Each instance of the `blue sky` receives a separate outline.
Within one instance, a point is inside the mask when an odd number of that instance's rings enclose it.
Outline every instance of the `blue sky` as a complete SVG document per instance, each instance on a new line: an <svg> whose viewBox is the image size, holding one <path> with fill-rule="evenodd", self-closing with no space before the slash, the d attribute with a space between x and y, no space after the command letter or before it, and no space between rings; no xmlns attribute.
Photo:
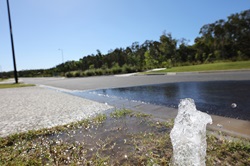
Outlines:
<svg viewBox="0 0 250 166"><path fill-rule="evenodd" d="M11 14L16 57L17 70L31 69L50 68L62 63L62 58L60 49L63 49L64 61L73 60L78 60L84 56L96 53L97 48L104 54L111 49L130 46L134 42L138 42L141 44L146 40L158 40L163 31L170 32L174 38L179 39L184 38L188 39L192 42L198 35L200 28L205 24L214 22L219 19L226 19L229 15L249 9L250 5L250 0L153 0L55 0L9 0L11 9ZM0 0L0 71L8 71L13 70L13 66L7 13L6 0Z"/></svg>

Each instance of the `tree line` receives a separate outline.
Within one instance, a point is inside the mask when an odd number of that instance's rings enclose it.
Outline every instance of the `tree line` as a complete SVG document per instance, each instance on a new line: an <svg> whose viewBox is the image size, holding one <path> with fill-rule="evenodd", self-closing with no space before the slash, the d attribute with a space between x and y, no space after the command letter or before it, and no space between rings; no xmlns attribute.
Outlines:
<svg viewBox="0 0 250 166"><path fill-rule="evenodd" d="M113 74L134 72L152 68L163 67L170 68L176 66L201 64L206 63L211 63L217 61L225 61L229 60L231 61L250 60L250 10L246 10L242 12L230 15L226 20L221 19L213 23L207 24L201 27L198 37L194 40L194 44L190 45L188 44L188 40L184 39L176 39L172 37L171 33L167 33L165 32L160 36L159 41L147 40L141 44L137 42L132 43L132 45L124 48L118 48L111 50L106 54L104 54L99 50L94 54L85 56L77 61L70 61L60 64L53 68L48 69L19 71L18 73L20 77L42 76L49 76L66 75L67 77L71 77ZM1 76L12 77L12 72L3 72Z"/></svg>

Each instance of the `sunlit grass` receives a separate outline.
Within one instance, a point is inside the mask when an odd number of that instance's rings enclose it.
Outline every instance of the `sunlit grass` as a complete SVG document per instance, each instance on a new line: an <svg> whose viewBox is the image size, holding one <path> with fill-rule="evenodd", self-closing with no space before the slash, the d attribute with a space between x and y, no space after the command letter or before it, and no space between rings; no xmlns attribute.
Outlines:
<svg viewBox="0 0 250 166"><path fill-rule="evenodd" d="M5 78L0 78L0 82L8 79Z"/></svg>
<svg viewBox="0 0 250 166"><path fill-rule="evenodd" d="M81 121L51 128L11 135L0 139L0 165L101 165L170 165L172 156L172 147L169 134L173 126L173 121L167 122L159 122L152 119L144 114L137 113L130 110L122 109L124 110L117 110L109 116L100 114L93 118L86 119ZM250 163L250 140L240 140L234 141L229 139L225 139L223 135L215 136L209 134L207 138L208 145L207 150L206 165L246 165Z"/></svg>
<svg viewBox="0 0 250 166"><path fill-rule="evenodd" d="M32 86L36 86L33 84L25 84L19 83L17 84L0 84L0 89L11 88L27 87Z"/></svg>
<svg viewBox="0 0 250 166"><path fill-rule="evenodd" d="M204 71L202 72L209 71L226 70L235 70L246 69L250 69L250 61L240 61L236 62L222 62L218 63L204 64L199 65L183 66L175 67L168 69L157 71L146 73L144 74L156 74L170 72L191 72Z"/></svg>
<svg viewBox="0 0 250 166"><path fill-rule="evenodd" d="M120 110L116 110L109 115L114 118L118 118L123 117L127 115L131 115L132 113L132 111L127 109L124 109Z"/></svg>

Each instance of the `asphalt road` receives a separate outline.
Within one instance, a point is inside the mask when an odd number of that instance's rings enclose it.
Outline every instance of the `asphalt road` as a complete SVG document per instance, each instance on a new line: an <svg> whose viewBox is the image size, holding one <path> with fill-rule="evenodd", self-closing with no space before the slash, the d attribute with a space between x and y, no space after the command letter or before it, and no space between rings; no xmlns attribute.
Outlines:
<svg viewBox="0 0 250 166"><path fill-rule="evenodd" d="M190 73L171 73L167 75L152 75L130 76L126 76L128 75L123 76L119 75L120 76L97 76L93 77L75 78L48 77L32 78L19 78L26 83L30 83L34 84L50 86L71 90L87 90L102 89L122 87L126 87L143 85L158 84L166 83L181 82L217 81L246 80L250 80L250 71L228 71L224 72Z"/></svg>

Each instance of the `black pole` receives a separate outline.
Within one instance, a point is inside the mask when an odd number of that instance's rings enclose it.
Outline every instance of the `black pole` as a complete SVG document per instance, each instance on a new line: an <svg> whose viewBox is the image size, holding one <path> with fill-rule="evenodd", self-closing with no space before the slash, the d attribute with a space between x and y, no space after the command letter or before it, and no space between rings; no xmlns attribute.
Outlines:
<svg viewBox="0 0 250 166"><path fill-rule="evenodd" d="M15 53L14 48L14 44L12 30L11 20L10 11L9 4L9 0L7 0L7 7L8 11L9 23L10 33L11 41L12 49L13 61L14 69L15 83L18 83L18 79L16 67Z"/></svg>

